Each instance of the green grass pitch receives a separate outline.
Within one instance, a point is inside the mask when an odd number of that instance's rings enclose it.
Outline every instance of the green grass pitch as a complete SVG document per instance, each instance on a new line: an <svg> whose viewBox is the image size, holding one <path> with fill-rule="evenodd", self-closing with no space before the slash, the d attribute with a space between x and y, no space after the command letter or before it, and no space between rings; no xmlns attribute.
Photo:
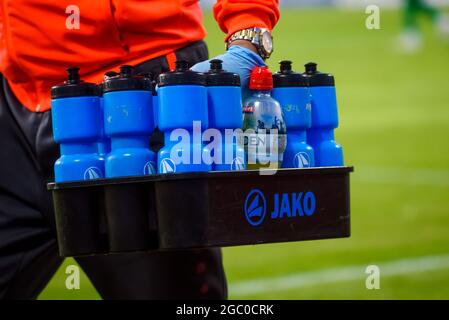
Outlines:
<svg viewBox="0 0 449 320"><path fill-rule="evenodd" d="M346 164L356 166L351 181L352 236L348 239L327 240L296 243L230 248L224 249L224 261L230 286L230 298L295 299L368 299L449 298L449 266L443 266L423 270L413 269L413 261L405 265L413 270L382 274L382 265L396 260L449 254L449 45L439 41L428 21L422 21L425 38L423 51L414 55L402 55L395 50L395 39L401 28L400 11L381 11L381 30L366 30L364 10L344 11L332 9L296 10L284 9L279 23L274 33L275 51L268 64L275 71L280 59L294 60L294 68L301 70L304 63L312 60L318 63L320 69L333 73L336 77L340 122L340 127L336 132L336 139L343 145ZM350 266L361 266L358 275L333 281L318 280L305 285L280 286L242 295L232 288L234 284L253 279L274 279L292 274L308 274L322 270L338 270ZM75 262L68 258L40 296L41 299L99 299L98 295L83 274L80 290L65 290L65 266ZM223 36L213 20L210 12L205 12L205 21L209 33L207 38L211 56L221 53L224 47L222 41ZM363 265L376 264L381 267L381 290L366 290Z"/></svg>

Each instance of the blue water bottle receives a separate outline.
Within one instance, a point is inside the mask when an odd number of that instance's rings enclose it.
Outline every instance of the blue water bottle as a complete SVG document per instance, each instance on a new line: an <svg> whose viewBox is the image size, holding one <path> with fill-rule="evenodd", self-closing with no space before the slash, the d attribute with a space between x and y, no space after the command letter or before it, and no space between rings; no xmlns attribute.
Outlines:
<svg viewBox="0 0 449 320"><path fill-rule="evenodd" d="M206 78L204 74L189 70L188 61L176 61L176 70L161 74L158 78L158 122L159 128L164 134L164 147L159 150L158 155L158 165L159 173L166 174L182 172L195 172L210 171L213 165L204 161L210 154L209 150L204 145L202 141L202 131L208 128L208 113L206 83Z"/></svg>
<svg viewBox="0 0 449 320"><path fill-rule="evenodd" d="M101 135L101 128L100 124L101 118L100 100L98 94L98 89L97 85L80 80L78 67L67 68L68 74L68 79L63 84L57 85L51 88L52 123L54 140L60 144L60 158L56 161L54 166L55 176L55 182L61 182L96 179L104 177L104 162L98 153L97 142Z"/></svg>
<svg viewBox="0 0 449 320"><path fill-rule="evenodd" d="M101 113L101 117L102 121L100 121L101 133L97 146L98 146L98 152L103 159L105 159L107 155L110 151L111 150L110 141L109 137L107 137L104 131L104 109L103 88L103 84L102 84L98 86L99 88L100 103ZM104 80L106 80L111 77L117 76L118 74L113 71L109 71L111 72L107 72L104 76Z"/></svg>
<svg viewBox="0 0 449 320"><path fill-rule="evenodd" d="M151 81L148 77L142 76L134 76L132 73L132 67L126 65L120 67L120 74L114 77L110 77L105 80L103 84L104 114L104 126L106 135L111 139L111 151L106 159L105 166L106 177L115 177L147 175L156 173L155 165L156 159L156 154L149 149L149 138L154 127L152 104L152 88Z"/></svg>
<svg viewBox="0 0 449 320"><path fill-rule="evenodd" d="M341 145L335 142L334 137L334 131L338 126L338 116L336 94L334 77L330 74L324 73L317 71L317 63L310 62L305 65L306 74L309 78L311 94L312 108L312 126L307 133L307 140L314 150L316 166L320 167L331 166L343 166L343 154Z"/></svg>
<svg viewBox="0 0 449 320"><path fill-rule="evenodd" d="M272 96L280 103L287 128L287 143L283 159L282 168L303 168L312 167L315 165L313 148L307 144L307 131L311 126L311 105L309 83L307 76L292 71L292 61L285 60L280 62L280 71L273 75L273 85Z"/></svg>
<svg viewBox="0 0 449 320"><path fill-rule="evenodd" d="M219 130L220 138L218 145L213 141L215 147L214 162L212 167L214 171L244 170L246 166L244 161L245 157L243 146L238 143L238 134L233 133L235 129L241 129L243 121L242 116L242 94L240 84L240 78L238 74L227 72L222 69L222 61L218 59L210 60L210 69L206 76L209 113L209 127Z"/></svg>

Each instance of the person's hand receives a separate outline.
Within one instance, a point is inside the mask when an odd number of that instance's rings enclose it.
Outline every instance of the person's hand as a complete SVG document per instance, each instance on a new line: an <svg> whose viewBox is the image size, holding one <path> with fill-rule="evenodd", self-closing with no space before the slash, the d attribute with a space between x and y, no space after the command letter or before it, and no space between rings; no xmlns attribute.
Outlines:
<svg viewBox="0 0 449 320"><path fill-rule="evenodd" d="M214 59L219 59L223 61L222 65L224 70L236 73L240 76L243 98L247 97L249 92L248 85L250 74L253 68L257 66L266 66L266 65L262 58L252 49L235 44L233 45L223 54L213 58ZM207 72L210 68L209 60L195 64L191 69L198 72Z"/></svg>

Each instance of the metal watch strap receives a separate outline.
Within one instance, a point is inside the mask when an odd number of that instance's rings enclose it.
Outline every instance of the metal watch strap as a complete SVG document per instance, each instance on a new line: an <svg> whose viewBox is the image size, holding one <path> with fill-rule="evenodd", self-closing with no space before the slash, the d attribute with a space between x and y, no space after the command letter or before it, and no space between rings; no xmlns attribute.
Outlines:
<svg viewBox="0 0 449 320"><path fill-rule="evenodd" d="M232 42L238 40L246 40L250 42L255 45L260 56L264 59L268 58L267 57L265 53L261 48L262 44L260 43L262 31L263 33L265 29L256 27L255 28L251 28L240 30L231 35L231 36L226 43L226 50L227 50Z"/></svg>
<svg viewBox="0 0 449 320"><path fill-rule="evenodd" d="M257 35L258 31L260 33L261 30L257 28L253 28L249 29L244 29L236 32L228 39L227 44L227 48L229 44L236 40L247 40L251 42L252 43L259 45L259 43Z"/></svg>

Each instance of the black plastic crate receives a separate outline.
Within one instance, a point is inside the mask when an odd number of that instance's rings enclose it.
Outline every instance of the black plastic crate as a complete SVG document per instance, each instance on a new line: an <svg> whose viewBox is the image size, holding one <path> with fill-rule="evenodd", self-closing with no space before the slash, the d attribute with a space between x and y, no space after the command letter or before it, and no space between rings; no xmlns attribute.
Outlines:
<svg viewBox="0 0 449 320"><path fill-rule="evenodd" d="M257 170L222 172L190 173L94 180L64 183L51 183L47 186L53 193L60 254L66 256L136 251L183 249L219 246L229 246L348 237L350 229L349 174L353 167L327 167L329 168L281 169L271 175L262 174Z"/></svg>

